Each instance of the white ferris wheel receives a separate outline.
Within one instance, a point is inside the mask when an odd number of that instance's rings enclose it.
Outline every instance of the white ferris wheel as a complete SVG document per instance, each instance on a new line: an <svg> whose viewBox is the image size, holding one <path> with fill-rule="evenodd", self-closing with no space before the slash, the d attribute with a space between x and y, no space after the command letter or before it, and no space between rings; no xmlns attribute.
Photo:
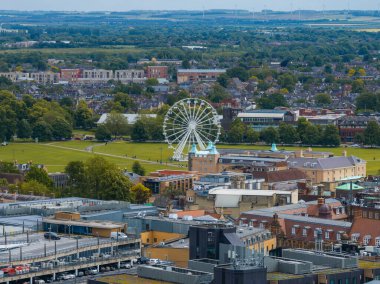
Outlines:
<svg viewBox="0 0 380 284"><path fill-rule="evenodd" d="M208 143L217 143L219 137L221 128L217 112L209 103L203 100L194 98L179 100L171 107L164 118L163 129L163 133L165 137L165 142L167 142L170 148L174 149L173 160L183 161L187 159L187 155L193 144L196 144L201 150L205 150Z"/></svg>

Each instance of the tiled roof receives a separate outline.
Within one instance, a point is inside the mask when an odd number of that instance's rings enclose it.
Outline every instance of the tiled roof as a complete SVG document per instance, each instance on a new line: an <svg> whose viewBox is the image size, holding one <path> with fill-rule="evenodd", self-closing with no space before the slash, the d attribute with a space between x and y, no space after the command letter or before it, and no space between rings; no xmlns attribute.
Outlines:
<svg viewBox="0 0 380 284"><path fill-rule="evenodd" d="M265 172L253 172L253 174L252 174L254 178L264 178L266 182L272 183L275 182L290 181L301 180L305 180L307 179L307 175L300 170L298 169L290 169L286 170L277 171Z"/></svg>
<svg viewBox="0 0 380 284"><path fill-rule="evenodd" d="M362 241L364 236L367 235L371 235L371 239L368 245L375 245L375 239L380 236L380 220L363 218L358 217L360 218L355 218L352 224L352 228L351 229L350 234L359 233L360 235L359 241Z"/></svg>

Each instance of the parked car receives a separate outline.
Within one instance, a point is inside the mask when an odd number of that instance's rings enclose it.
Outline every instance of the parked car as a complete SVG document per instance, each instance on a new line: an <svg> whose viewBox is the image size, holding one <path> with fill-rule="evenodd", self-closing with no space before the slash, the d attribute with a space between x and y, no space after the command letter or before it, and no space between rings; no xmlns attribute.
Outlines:
<svg viewBox="0 0 380 284"><path fill-rule="evenodd" d="M74 279L77 277L73 274L65 274L63 275L62 276L63 281L64 280Z"/></svg>
<svg viewBox="0 0 380 284"><path fill-rule="evenodd" d="M149 258L143 257L141 257L137 259L137 264L148 264L149 262Z"/></svg>
<svg viewBox="0 0 380 284"><path fill-rule="evenodd" d="M149 259L149 264L152 265L160 263L160 259Z"/></svg>
<svg viewBox="0 0 380 284"><path fill-rule="evenodd" d="M120 264L120 268L124 268L129 269L132 267L130 263L125 262L121 262Z"/></svg>
<svg viewBox="0 0 380 284"><path fill-rule="evenodd" d="M110 237L113 240L123 240L128 239L127 235L121 232L111 232Z"/></svg>
<svg viewBox="0 0 380 284"><path fill-rule="evenodd" d="M61 239L56 233L52 232L47 232L44 234L44 238L47 239L55 240L59 240Z"/></svg>
<svg viewBox="0 0 380 284"><path fill-rule="evenodd" d="M94 275L98 274L98 272L96 268L90 268L87 270L87 274L90 275Z"/></svg>

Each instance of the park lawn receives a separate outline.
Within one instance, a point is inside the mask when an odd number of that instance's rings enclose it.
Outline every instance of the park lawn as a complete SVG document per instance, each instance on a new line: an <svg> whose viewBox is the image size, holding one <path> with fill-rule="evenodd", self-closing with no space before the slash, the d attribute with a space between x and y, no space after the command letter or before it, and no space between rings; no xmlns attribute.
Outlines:
<svg viewBox="0 0 380 284"><path fill-rule="evenodd" d="M48 145L49 143L44 144L44 143L12 143L7 146L0 148L0 160L5 161L13 161L15 160L19 163L26 163L30 161L36 164L44 164L47 168L49 172L58 172L63 171L68 162L76 160L86 161L87 159L96 155L96 153L88 152L82 152L75 149L72 150L53 147ZM122 168L130 170L134 161L134 160L121 157L115 157L103 156L104 158ZM173 169L177 169L179 168L163 165L146 163L142 162L141 163L148 173L149 172L167 168ZM79 141L78 146L81 145L81 147L86 148L86 145L89 145L87 141ZM58 146L67 147L63 144L67 142L58 142Z"/></svg>
<svg viewBox="0 0 380 284"><path fill-rule="evenodd" d="M132 156L136 155L138 159L156 161L161 159L161 147L162 149L162 158L164 162L168 161L173 154L173 150L168 148L167 144L163 143L139 143L120 141L112 142L105 145L104 143L100 143L84 141L69 141L65 142L56 142L60 145L66 145L64 146L80 149L84 149L90 145L94 145L94 152L125 156L125 155ZM376 174L380 169L380 149L345 148L341 147L332 148L326 147L312 147L314 151L330 152L337 156L342 155L343 151L347 151L347 155L353 155L366 160L367 162L367 174ZM219 144L216 149L229 148L238 149L267 150L271 148L269 145L229 145ZM285 147L278 145L278 149L293 150L302 149L306 150L310 147ZM177 162L180 164L184 164L184 162Z"/></svg>
<svg viewBox="0 0 380 284"><path fill-rule="evenodd" d="M148 172L167 168L176 169L176 167L166 165L173 153L173 150L168 148L167 144L163 143L139 143L120 141L110 142L106 144L90 141L71 140L73 141L52 142L44 144L26 143L14 143L4 147L0 147L0 160L26 162L31 160L35 163L41 163L45 164L50 172L62 171L68 162L74 160L85 160L90 157L97 154L103 156L108 160L116 164L120 167L130 169L133 162L132 157L148 161L156 162L161 160L161 148L162 150L162 159L165 164L161 165L157 164L150 164L147 162L141 162ZM314 151L332 152L336 156L342 155L343 151L347 151L347 155L353 155L363 159L367 160L367 174L376 174L380 169L380 149L342 148L344 147L330 148L313 147ZM271 146L265 145L228 145L218 144L217 149L227 148L261 150L269 150ZM278 149L292 150L301 149L307 150L309 147L284 147L277 145ZM169 162L172 164L176 163L183 166L181 168L186 168L186 162ZM55 148L51 146L65 147L70 149ZM121 157L111 157L105 155L113 155ZM88 149L92 146L93 152Z"/></svg>

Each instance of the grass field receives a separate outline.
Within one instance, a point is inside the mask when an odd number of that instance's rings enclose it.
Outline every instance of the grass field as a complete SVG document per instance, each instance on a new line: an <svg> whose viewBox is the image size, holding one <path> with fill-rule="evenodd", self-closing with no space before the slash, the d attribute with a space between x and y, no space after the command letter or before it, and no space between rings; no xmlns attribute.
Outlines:
<svg viewBox="0 0 380 284"><path fill-rule="evenodd" d="M89 141L66 141L64 142L55 142L43 144L27 143L14 143L0 149L0 160L10 161L27 162L31 160L35 163L40 163L45 164L50 172L62 171L67 163L74 160L85 160L94 155L100 155L122 168L130 169L135 159L139 159L148 172L160 169L169 168L173 169L177 168L182 169L186 166L184 162L170 162L169 160L172 154L172 149L168 149L167 144L159 143L136 143L120 141L105 144ZM312 148L316 151L332 152L336 156L342 155L343 151L347 151L347 155L354 155L367 160L367 174L376 174L380 169L380 149L343 148L342 146L337 148ZM218 148L234 148L258 150L259 149L269 149L269 146L235 145L218 145ZM278 145L278 149L294 150L303 148L300 147L282 147ZM163 164L159 164L162 158ZM306 150L309 147L302 147Z"/></svg>
<svg viewBox="0 0 380 284"><path fill-rule="evenodd" d="M40 163L46 165L49 172L57 172L62 171L68 162L76 160L80 160L84 161L93 156L96 155L104 156L109 161L116 164L121 168L131 169L134 159L123 156L115 155L109 155L100 153L96 153L96 147L94 147L94 152L87 148L93 144L85 141L71 142L62 142L51 144L45 144L41 143L37 144L31 143L14 143L0 149L0 160L7 161L12 161L16 160L20 163L25 163L31 161L34 163ZM141 161L141 163L148 172L167 168L176 169L177 167L164 164L160 164Z"/></svg>

